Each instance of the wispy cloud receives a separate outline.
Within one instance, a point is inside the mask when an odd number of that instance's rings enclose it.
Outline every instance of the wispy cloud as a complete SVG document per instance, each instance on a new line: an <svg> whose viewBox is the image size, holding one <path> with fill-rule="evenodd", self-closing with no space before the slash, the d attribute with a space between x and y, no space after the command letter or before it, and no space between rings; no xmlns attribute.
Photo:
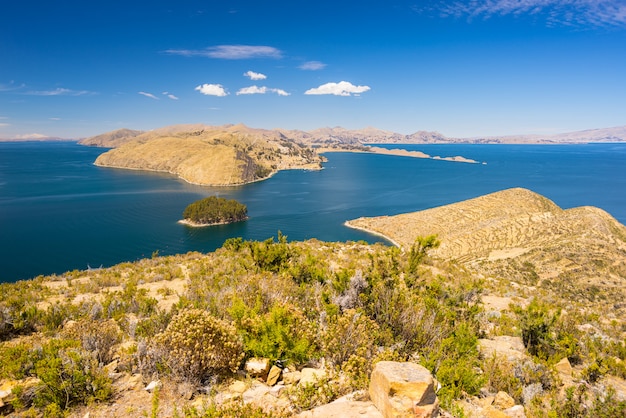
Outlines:
<svg viewBox="0 0 626 418"><path fill-rule="evenodd" d="M147 92L139 91L138 94L142 95L149 98L156 100L159 100L159 98L152 94Z"/></svg>
<svg viewBox="0 0 626 418"><path fill-rule="evenodd" d="M163 52L168 54L192 57L195 56L219 59L227 59L234 60L241 59L264 58L282 58L282 51L274 47L268 46L240 45L218 45L199 50L190 50L170 49Z"/></svg>
<svg viewBox="0 0 626 418"><path fill-rule="evenodd" d="M60 121L61 119L62 118L54 117L50 117L49 120L54 121Z"/></svg>
<svg viewBox="0 0 626 418"><path fill-rule="evenodd" d="M332 82L324 84L318 87L307 90L304 94L307 95L333 95L344 96L359 95L359 94L370 90L370 86L356 86L349 82L343 81L337 83Z"/></svg>
<svg viewBox="0 0 626 418"><path fill-rule="evenodd" d="M251 79L252 80L263 80L267 78L267 76L261 73L259 73L252 71L248 71L243 74L243 75Z"/></svg>
<svg viewBox="0 0 626 418"><path fill-rule="evenodd" d="M178 100L180 99L176 96L166 91L166 92L161 93L172 100Z"/></svg>
<svg viewBox="0 0 626 418"><path fill-rule="evenodd" d="M15 84L13 80L8 84L0 84L0 92L5 92L18 90L24 88L25 86L24 84L18 85Z"/></svg>
<svg viewBox="0 0 626 418"><path fill-rule="evenodd" d="M469 19L478 18L490 18L494 16L515 15L535 15L543 17L547 25L588 26L600 27L607 26L626 26L626 2L622 0L480 0L456 1L439 1L433 7L416 9L419 13L426 10L435 11L443 17L453 16L458 18L465 17Z"/></svg>
<svg viewBox="0 0 626 418"><path fill-rule="evenodd" d="M53 90L44 90L28 91L24 94L30 95L41 96L76 96L91 95L96 93L90 91L84 90L75 90L64 88L57 88Z"/></svg>
<svg viewBox="0 0 626 418"><path fill-rule="evenodd" d="M328 65L319 61L309 61L302 64L298 67L299 69L304 70L315 71L324 69L324 68Z"/></svg>
<svg viewBox="0 0 626 418"><path fill-rule="evenodd" d="M8 123L0 123L0 127L6 127L11 125Z"/></svg>
<svg viewBox="0 0 626 418"><path fill-rule="evenodd" d="M229 94L224 88L221 84L203 84L196 87L195 90L200 92L201 94L213 96L223 97Z"/></svg>
<svg viewBox="0 0 626 418"><path fill-rule="evenodd" d="M277 94L281 96L288 96L291 94L284 90L275 88L270 88L263 86L259 87L259 86L254 85L252 86L243 88L237 91L236 95L264 94L269 93L273 93Z"/></svg>

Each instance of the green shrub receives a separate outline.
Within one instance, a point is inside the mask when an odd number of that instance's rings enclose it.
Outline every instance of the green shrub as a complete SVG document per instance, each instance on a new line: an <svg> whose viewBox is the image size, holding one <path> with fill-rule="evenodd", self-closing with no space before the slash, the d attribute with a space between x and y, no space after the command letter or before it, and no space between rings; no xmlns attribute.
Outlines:
<svg viewBox="0 0 626 418"><path fill-rule="evenodd" d="M82 349L79 342L74 340L54 339L42 347L41 359L36 362L34 370L35 374L41 381L34 399L35 406L44 407L55 403L60 409L65 409L74 404L86 404L93 401L104 401L110 398L112 394L111 382L106 373L98 364L97 359L90 353ZM57 410L52 405L49 410Z"/></svg>
<svg viewBox="0 0 626 418"><path fill-rule="evenodd" d="M158 347L162 348L166 365L176 377L191 383L199 383L210 377L217 377L236 372L244 355L241 341L235 329L232 325L209 314L205 311L197 309L185 309L178 313L171 321L165 331L155 336L155 342Z"/></svg>
<svg viewBox="0 0 626 418"><path fill-rule="evenodd" d="M249 309L240 299L236 299L233 303L230 313L234 320L236 326L243 337L246 357L265 357L275 360L280 359L298 363L302 363L310 359L316 348L314 327L307 319L301 310L289 304L274 304L267 313L262 314L256 309Z"/></svg>

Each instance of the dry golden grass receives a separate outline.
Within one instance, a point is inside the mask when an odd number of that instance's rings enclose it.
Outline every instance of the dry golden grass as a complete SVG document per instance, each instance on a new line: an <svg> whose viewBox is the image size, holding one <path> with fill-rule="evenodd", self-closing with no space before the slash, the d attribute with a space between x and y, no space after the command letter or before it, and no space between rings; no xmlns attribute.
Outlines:
<svg viewBox="0 0 626 418"><path fill-rule="evenodd" d="M190 183L217 186L242 184L265 178L279 170L299 168L304 169L319 169L322 158L310 149L285 138L275 131L256 130L240 125L219 128L186 125L162 128L133 137L118 147L99 156L95 165L121 168L160 171L174 174Z"/></svg>
<svg viewBox="0 0 626 418"><path fill-rule="evenodd" d="M515 188L432 209L399 215L357 219L349 222L350 226L364 229L386 236L405 249L409 249L418 236L437 235L442 245L430 254L445 260L455 260L486 276L493 276L551 290L565 298L582 301L604 303L615 309L621 308L626 280L626 228L603 210L591 206L563 210L546 198L526 189Z"/></svg>

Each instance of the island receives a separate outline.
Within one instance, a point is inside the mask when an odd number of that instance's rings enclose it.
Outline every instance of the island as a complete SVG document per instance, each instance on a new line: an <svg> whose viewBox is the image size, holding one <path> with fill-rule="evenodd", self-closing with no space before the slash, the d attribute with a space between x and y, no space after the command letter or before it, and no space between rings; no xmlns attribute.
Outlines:
<svg viewBox="0 0 626 418"><path fill-rule="evenodd" d="M194 202L187 206L183 212L183 220L178 222L191 226L198 227L226 224L239 222L247 219L247 206L233 199L229 200L220 197L212 196Z"/></svg>

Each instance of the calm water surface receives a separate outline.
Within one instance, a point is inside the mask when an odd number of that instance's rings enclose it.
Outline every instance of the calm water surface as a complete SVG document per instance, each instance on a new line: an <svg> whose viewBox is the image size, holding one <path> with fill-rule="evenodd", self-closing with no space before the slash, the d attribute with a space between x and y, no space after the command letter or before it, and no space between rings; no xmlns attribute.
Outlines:
<svg viewBox="0 0 626 418"><path fill-rule="evenodd" d="M239 187L215 188L190 185L167 174L95 167L92 162L104 149L84 147L72 142L27 142L23 143L0 143L0 282L93 267L106 266L150 256L156 250L162 255L195 251L213 251L229 237L264 240L282 231L291 240L314 238L330 241L363 240L376 243L380 238L344 227L342 222L361 216L389 215L435 207L511 187L525 187L542 194L564 208L586 205L601 207L626 224L626 144L564 145L439 145L401 146L440 156L462 155L488 164L470 164L389 156L343 153L327 154L328 161L321 171L284 171L265 181ZM247 205L250 219L243 223L203 228L191 228L177 223L188 203L210 195L236 199Z"/></svg>

